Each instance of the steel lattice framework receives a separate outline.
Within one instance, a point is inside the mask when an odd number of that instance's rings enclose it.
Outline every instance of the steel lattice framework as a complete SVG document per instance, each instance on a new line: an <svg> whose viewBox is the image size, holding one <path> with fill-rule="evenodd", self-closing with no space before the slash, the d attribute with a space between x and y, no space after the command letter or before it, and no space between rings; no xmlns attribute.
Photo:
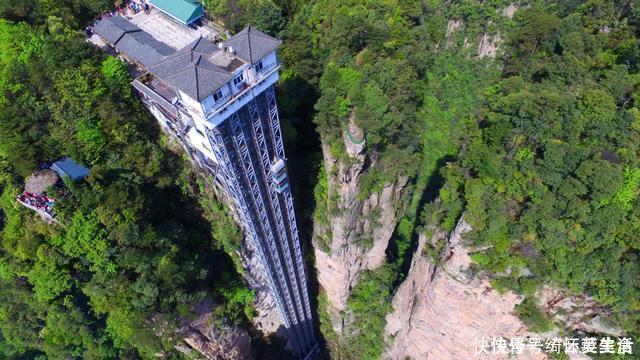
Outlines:
<svg viewBox="0 0 640 360"><path fill-rule="evenodd" d="M237 215L246 232L246 236L252 247L256 250L262 266L267 271L266 277L284 324L288 328L291 341L298 355L305 356L316 344L309 301L307 285L291 192L289 186L278 192L272 171L272 164L278 160L286 161L274 89L273 85L257 95L245 105L216 127L208 131L207 135L218 163L216 171L228 194L233 201Z"/></svg>

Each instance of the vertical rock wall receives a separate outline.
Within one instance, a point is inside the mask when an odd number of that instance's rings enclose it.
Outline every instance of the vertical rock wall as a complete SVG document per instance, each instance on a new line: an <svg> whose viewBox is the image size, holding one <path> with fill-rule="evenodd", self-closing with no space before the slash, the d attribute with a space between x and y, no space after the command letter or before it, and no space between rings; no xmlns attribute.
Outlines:
<svg viewBox="0 0 640 360"><path fill-rule="evenodd" d="M249 242L245 238L240 255L245 272L244 277L250 288L255 292L254 303L256 314L253 320L253 326L265 336L269 336L274 334L284 339L288 337L281 317L269 288L265 270L259 260L256 250L252 248Z"/></svg>
<svg viewBox="0 0 640 360"><path fill-rule="evenodd" d="M497 359L510 357L493 354L481 356L477 354L476 339L486 339L490 341L494 336L508 339L519 337L551 338L563 335L556 330L540 334L530 332L516 314L515 308L524 298L512 292L499 293L492 287L487 276L474 272L470 267L469 249L462 243L462 236L472 228L462 219L450 236L434 228L429 236L423 233L419 238L419 245L414 255L409 273L393 297L392 304L393 310L388 316L385 331L387 346L383 359L471 359L486 358ZM565 291L545 285L536 295L539 309L560 328L591 334L605 333L614 336L624 335L621 329L606 325L601 317L608 312L591 298L581 295L570 295ZM424 254L425 246L445 241L445 250L438 262ZM517 359L545 359L544 355L525 351ZM585 359L581 354L571 354L570 359Z"/></svg>
<svg viewBox="0 0 640 360"><path fill-rule="evenodd" d="M525 326L513 312L513 307L521 301L520 297L512 293L501 295L485 280L471 274L469 270L470 260L468 252L461 244L462 236L471 229L466 222L461 221L447 240L446 234L434 228L431 238L421 233L408 276L394 295L392 304L393 310L387 317L386 334L389 338L389 345L384 357L390 359L404 359L408 357L415 359L468 359L477 358L474 339L497 337L526 337L528 333ZM438 266L430 257L423 255L428 242L447 241L444 255ZM544 358L532 356L523 358Z"/></svg>
<svg viewBox="0 0 640 360"><path fill-rule="evenodd" d="M318 281L327 295L335 331L342 332L342 323L337 314L346 309L346 302L362 271L376 269L385 263L385 252L397 221L401 193L408 179L399 179L393 183L386 184L380 193L369 194L363 199L360 195L360 178L367 168L375 165L375 155L371 156L364 154L364 140L359 141L345 133L344 138L348 159L338 159L334 158L328 145L323 145L324 162L328 179L329 214L326 223L315 222L314 227L314 244ZM348 132L358 134L358 129L351 131L355 126L352 120Z"/></svg>

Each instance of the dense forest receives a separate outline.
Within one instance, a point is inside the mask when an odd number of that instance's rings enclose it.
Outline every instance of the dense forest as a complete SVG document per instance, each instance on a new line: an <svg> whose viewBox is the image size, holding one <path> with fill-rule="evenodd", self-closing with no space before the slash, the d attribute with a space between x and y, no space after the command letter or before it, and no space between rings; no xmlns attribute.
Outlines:
<svg viewBox="0 0 640 360"><path fill-rule="evenodd" d="M377 165L366 170L360 190L365 197L401 176L409 178L406 197L385 267L363 275L347 303L356 327L346 341L334 332L325 315L321 290L318 297L318 316L329 358L378 359L385 346L383 332L392 294L407 272L418 234L431 224L451 231L462 216L474 228L466 241L485 250L472 255L478 269L492 275L494 287L526 295L520 315L533 328L544 331L550 325L534 307L534 292L548 282L590 296L612 310L611 320L636 339L640 332L640 111L636 103L640 95L640 3L634 0L520 1L513 17L504 16L501 10L515 1L371 0L253 1L233 0L203 0L209 15L234 32L248 23L284 40L280 55L283 66L278 97L301 221L308 225L332 209L332 198L328 200L318 137L338 159L349 161L341 138L351 117L364 132L367 153L376 155ZM161 352L172 357L176 324L192 315L199 301L214 300L220 321L245 325L253 314L252 292L243 285L235 253L241 236L223 206L206 194L206 182L193 174L187 162L163 138L131 90L126 66L86 44L80 29L112 2L104 0L31 0L16 2L0 0L0 227L0 358L150 358ZM92 169L88 181L68 185L68 195L56 207L62 225L48 226L14 201L26 177L42 163L70 155ZM502 35L496 56L478 56L478 41L485 33ZM428 249L434 257L443 249Z"/></svg>
<svg viewBox="0 0 640 360"><path fill-rule="evenodd" d="M449 197L443 206L455 208L455 203L463 202L474 231L471 237L475 244L490 244L489 250L475 254L474 261L493 273L512 269L511 276L497 280L500 285L516 288L529 295L544 282L560 283L572 291L588 293L614 311L615 322L636 335L640 329L640 203L638 199L640 184L639 152L638 81L638 10L633 3L591 2L572 8L560 8L555 11L534 8L523 13L521 22L515 24L501 79L487 91L485 102L478 117L478 127L470 129L467 146L447 177L449 190L458 193ZM530 269L534 276L522 278L518 273L524 268Z"/></svg>
<svg viewBox="0 0 640 360"><path fill-rule="evenodd" d="M314 120L324 143L329 144L334 157L348 159L341 136L351 115L363 130L368 153L377 155L377 166L368 168L360 189L366 196L402 175L413 179L404 213L397 228L387 266L365 275L351 295L348 306L356 321L347 341L334 334L327 319L321 326L331 352L336 358L378 358L384 346L383 331L392 293L404 275L419 231L429 224L451 230L463 214L474 230L467 241L486 250L474 254L473 259L485 272L496 274L494 284L499 289L511 289L531 297L543 283L557 284L577 293L587 293L613 311L611 321L635 336L640 332L639 192L640 184L637 101L639 47L638 4L633 1L537 1L523 3L512 19L502 14L511 1L316 1L301 10L289 27L288 43L281 55L297 75L311 84L319 91ZM502 34L499 52L495 58L478 55L478 40L483 34ZM545 321L528 299L522 306L523 319L539 330L547 329ZM324 184L320 180L317 200L320 211L331 211L332 200L322 197ZM452 22L464 28L458 32L448 29Z"/></svg>
<svg viewBox="0 0 640 360"><path fill-rule="evenodd" d="M239 243L239 231L222 206L209 196L201 196L207 186L191 172L189 164L161 140L160 134L132 91L129 74L123 63L87 45L81 30L84 23L102 9L108 8L109 2L42 1L38 2L2 2L0 8L5 19L0 21L0 138L0 201L2 225L0 259L0 358L49 359L75 358L100 359L153 358L156 353L173 357L176 329L180 321L193 317L195 305L202 301L214 301L218 320L230 323L245 323L253 314L253 295L242 282L232 258ZM55 160L70 155L92 170L86 182L65 184L67 193L55 206L59 225L49 225L39 220L35 214L16 203L16 195L21 192L24 179L43 162Z"/></svg>

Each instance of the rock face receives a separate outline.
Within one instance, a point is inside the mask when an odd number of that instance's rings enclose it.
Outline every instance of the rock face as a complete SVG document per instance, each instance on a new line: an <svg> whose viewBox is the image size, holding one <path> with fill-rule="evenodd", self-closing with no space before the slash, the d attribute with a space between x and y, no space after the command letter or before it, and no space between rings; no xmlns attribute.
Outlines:
<svg viewBox="0 0 640 360"><path fill-rule="evenodd" d="M502 41L501 36L499 33L491 35L484 33L480 39L478 47L478 57L481 58L487 57L491 58L495 58L498 52L500 45Z"/></svg>
<svg viewBox="0 0 640 360"><path fill-rule="evenodd" d="M571 329L588 334L606 334L615 337L623 337L627 335L621 328L608 324L605 319L611 315L611 311L605 307L599 304L591 297L581 294L571 294L566 290L546 285L535 294L538 303L538 307L552 318L554 322L562 327Z"/></svg>
<svg viewBox="0 0 640 360"><path fill-rule="evenodd" d="M387 317L386 335L390 337L390 344L384 357L391 359L404 359L408 357L415 359L466 359L477 358L475 340L501 336L506 338L527 336L526 328L512 311L521 300L518 296L512 293L501 295L491 287L488 281L472 275L469 271L470 259L461 242L462 236L471 229L466 222L461 221L449 238L441 264L437 265L428 257L423 256L427 241L436 242L445 241L446 234L438 230L429 238L423 233L419 238L419 245L413 258L409 274L394 296L392 304L393 310ZM523 354L530 357L520 358L544 358Z"/></svg>
<svg viewBox="0 0 640 360"><path fill-rule="evenodd" d="M274 335L283 339L287 340L288 336L287 332L272 295L268 287L264 269L258 258L256 250L252 248L249 242L245 240L243 243L242 250L239 254L245 271L244 277L247 282L249 287L255 292L254 301L254 305L256 312L256 316L251 320L255 329L261 332L264 337ZM291 346L287 341L287 348L292 350Z"/></svg>
<svg viewBox="0 0 640 360"><path fill-rule="evenodd" d="M497 57L500 52L503 40L502 36L499 32L491 33L485 31L472 39L470 39L465 35L462 46L467 49L475 49L475 56L480 59L484 58L488 58L492 59ZM455 42L456 34L459 32L464 33L466 24L463 20L457 19L448 19L445 37L446 41L445 43L447 48L451 47ZM517 4L512 3L498 12L507 19L512 19L519 8ZM472 47L477 41L477 49ZM488 27L492 25L490 21L486 26Z"/></svg>
<svg viewBox="0 0 640 360"><path fill-rule="evenodd" d="M477 354L476 338L490 341L494 336L509 339L516 337L552 338L560 335L556 332L537 334L530 332L515 313L514 309L524 298L512 292L500 294L491 285L485 275L474 274L470 267L471 261L468 248L462 244L462 236L472 228L462 219L450 235L432 228L432 235L421 234L418 247L414 255L408 276L398 289L392 300L393 311L387 315L387 324L385 329L388 345L383 357L387 359L456 359L501 358L498 354L482 355ZM621 330L605 326L595 314L604 314L604 309L596 304L593 300L583 296L570 296L561 290L545 287L536 296L539 300L539 308L551 318L553 322L567 328L588 333L606 333L616 336L622 335ZM442 257L436 262L423 253L428 241L435 245L444 241L445 245ZM517 359L543 359L544 355L525 351ZM571 355L571 359L582 359L577 355Z"/></svg>
<svg viewBox="0 0 640 360"><path fill-rule="evenodd" d="M512 3L507 6L508 7L503 8L502 13L502 15L508 18L508 19L512 19L514 16L519 7L517 4L513 3Z"/></svg>
<svg viewBox="0 0 640 360"><path fill-rule="evenodd" d="M360 177L367 168L375 165L376 157L363 154L364 142L352 119L348 128L349 134L343 135L349 159L334 159L328 146L323 144L323 150L326 172L328 176L329 211L326 222L316 221L314 227L314 243L318 281L326 292L330 306L330 313L334 319L334 329L340 333L343 327L335 315L344 310L351 290L355 286L362 271L376 269L385 263L385 252L397 220L399 199L408 179L399 179L396 183L386 184L380 193L371 194L363 199L359 196L360 188Z"/></svg>
<svg viewBox="0 0 640 360"><path fill-rule="evenodd" d="M253 359L250 343L250 338L247 332L241 328L223 324L218 324L214 323L212 313L203 309L211 309L210 304L202 304L198 307L202 308L196 319L184 325L178 332L184 343L178 344L175 348L191 358L200 358L220 360L236 360Z"/></svg>

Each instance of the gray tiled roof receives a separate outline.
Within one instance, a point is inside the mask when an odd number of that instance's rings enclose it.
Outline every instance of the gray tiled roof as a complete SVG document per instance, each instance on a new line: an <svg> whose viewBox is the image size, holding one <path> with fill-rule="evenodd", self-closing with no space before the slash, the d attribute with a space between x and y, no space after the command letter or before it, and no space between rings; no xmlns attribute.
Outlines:
<svg viewBox="0 0 640 360"><path fill-rule="evenodd" d="M195 52L204 55L208 56L219 50L218 49L217 45L210 41L206 39L201 37L190 44L185 48L190 48Z"/></svg>
<svg viewBox="0 0 640 360"><path fill-rule="evenodd" d="M205 38L200 38L194 42L149 68L149 71L159 78L164 80L191 97L200 101L206 98L226 83L231 80L232 74L213 64L207 58L207 56L218 50L217 46Z"/></svg>
<svg viewBox="0 0 640 360"><path fill-rule="evenodd" d="M233 75L231 71L240 65L228 66L229 70L215 64L208 59L215 53L221 51L216 44L207 39L201 37L178 51L174 50L167 45L157 40L121 16L117 15L101 19L95 27L95 32L110 43L120 52L143 65L153 74L176 89L199 101L203 100L231 80ZM247 27L224 43L226 47L233 47L236 58L248 63L252 59L256 61L276 50L282 42L273 38L252 27Z"/></svg>
<svg viewBox="0 0 640 360"><path fill-rule="evenodd" d="M108 20L113 24L124 31L128 32L140 30L137 26L129 21L123 17L119 15L115 15L117 16L108 17L107 20Z"/></svg>
<svg viewBox="0 0 640 360"><path fill-rule="evenodd" d="M147 33L143 31L138 27L119 15L115 15L101 19L94 28L95 32L111 44L120 52L145 66L149 66L160 61L166 56L175 52L175 50L167 45L157 40Z"/></svg>
<svg viewBox="0 0 640 360"><path fill-rule="evenodd" d="M111 18L106 18L97 22L94 28L94 30L98 35L111 44L116 44L120 39L125 32L124 30L120 28L112 22Z"/></svg>
<svg viewBox="0 0 640 360"><path fill-rule="evenodd" d="M230 45L236 51L236 55L244 61L248 63L252 60L254 62L264 57L278 48L282 41L265 34L253 27L248 26L225 42L225 46L229 47ZM249 44L252 46L250 50Z"/></svg>

